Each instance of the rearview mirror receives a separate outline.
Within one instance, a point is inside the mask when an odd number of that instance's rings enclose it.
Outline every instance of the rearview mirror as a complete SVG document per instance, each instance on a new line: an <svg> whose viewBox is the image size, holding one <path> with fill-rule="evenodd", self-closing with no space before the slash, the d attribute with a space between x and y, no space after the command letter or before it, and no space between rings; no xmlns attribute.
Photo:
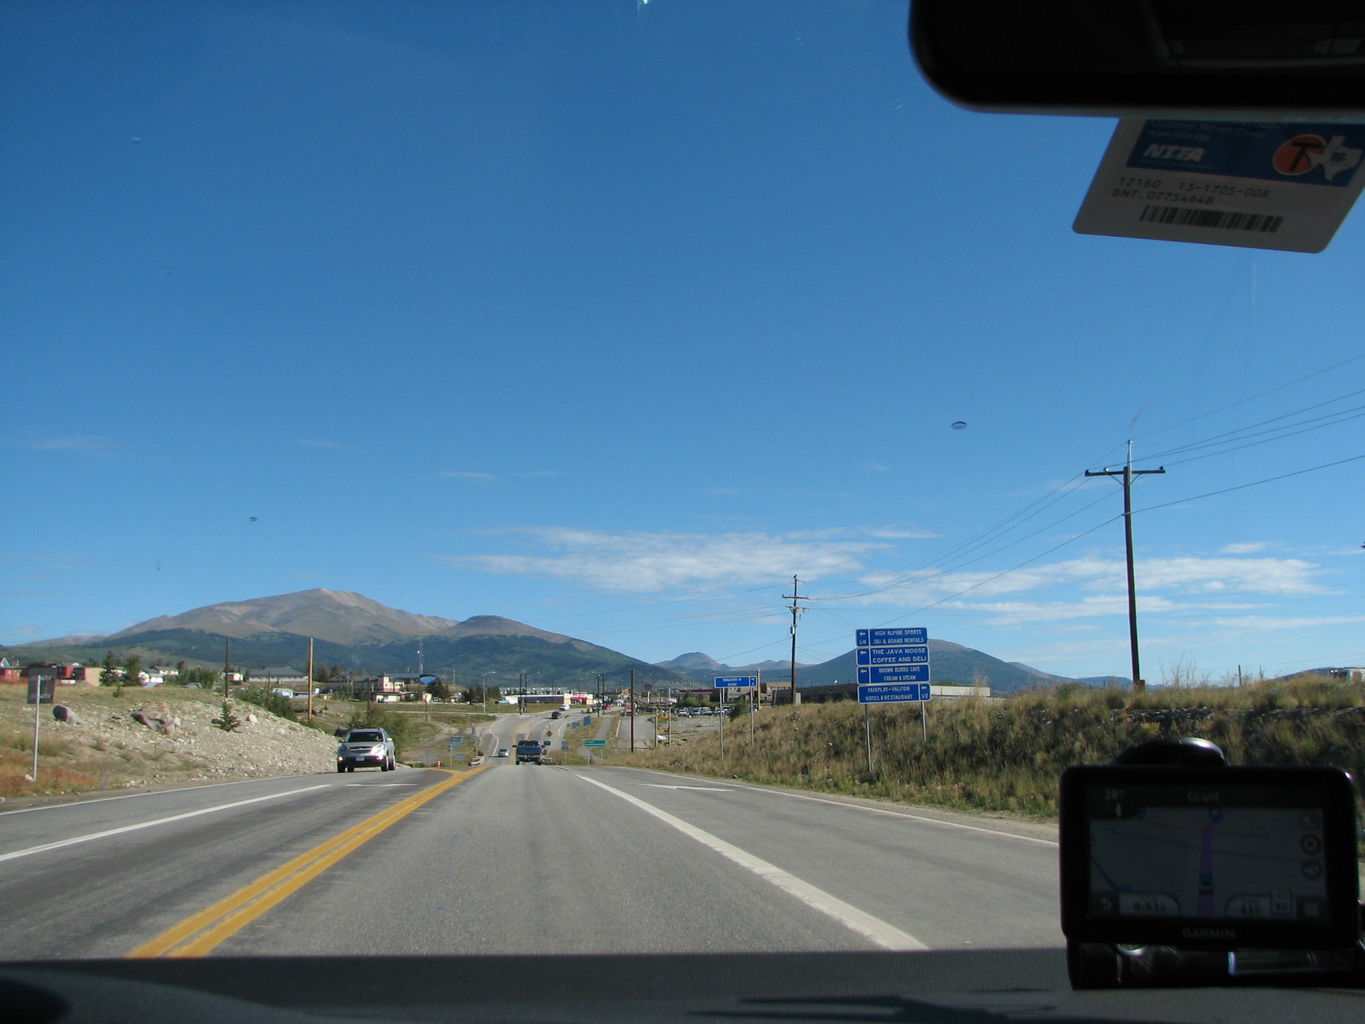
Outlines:
<svg viewBox="0 0 1365 1024"><path fill-rule="evenodd" d="M1016 0L912 0L909 28L911 48L926 79L950 100L971 109L998 112L1158 117L1181 119L1365 121L1365 9L1355 0Z"/></svg>

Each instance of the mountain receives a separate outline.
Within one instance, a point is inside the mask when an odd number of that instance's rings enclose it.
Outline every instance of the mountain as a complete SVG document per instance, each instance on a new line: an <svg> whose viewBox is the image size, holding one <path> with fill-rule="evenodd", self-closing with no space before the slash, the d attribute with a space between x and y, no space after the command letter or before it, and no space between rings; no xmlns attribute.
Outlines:
<svg viewBox="0 0 1365 1024"><path fill-rule="evenodd" d="M692 652L664 662L654 663L659 667L686 674L695 681L710 686L715 676L752 675L766 673L771 676L790 675L790 662L773 660L738 666L726 665L700 652ZM798 673L803 668L798 664Z"/></svg>
<svg viewBox="0 0 1365 1024"><path fill-rule="evenodd" d="M725 674L728 668L709 656L699 652L686 653L668 661L656 663L658 667L666 668L690 674L694 672L702 673Z"/></svg>
<svg viewBox="0 0 1365 1024"><path fill-rule="evenodd" d="M1050 674L1017 662L1006 662L980 651L947 641L930 638L928 642L932 681L944 683L971 684L979 680L991 686L994 693L1002 693L1040 686L1052 686L1070 682L1083 682L1089 685L1103 685L1109 681L1126 682L1109 677L1081 680ZM854 650L822 663L798 667L797 688L855 683L857 677ZM735 667L722 664L704 654L694 652L661 664L709 684L715 675L755 674L757 666ZM776 676L785 676L790 671L788 662L763 662L764 670Z"/></svg>
<svg viewBox="0 0 1365 1024"><path fill-rule="evenodd" d="M356 593L315 589L277 596L209 605L176 615L158 617L121 630L106 639L117 641L145 634L179 630L191 630L233 638L243 638L272 633L286 633L348 645L379 642L438 633L462 625L457 621L395 610Z"/></svg>
<svg viewBox="0 0 1365 1024"><path fill-rule="evenodd" d="M499 616L479 615L463 621L396 610L356 593L316 589L283 595L215 604L142 622L105 637L75 637L9 649L21 658L30 649L34 660L51 657L97 664L107 651L142 654L144 661L183 661L219 667L226 655L236 667L258 671L267 666L289 665L301 671L306 663L309 639L313 638L315 663L338 666L350 675L431 671L470 686L487 677L489 685L514 686L525 672L528 685L593 686L599 673L616 686L626 681L635 669L637 682L670 685L691 682L687 676L667 668L658 668L610 649Z"/></svg>

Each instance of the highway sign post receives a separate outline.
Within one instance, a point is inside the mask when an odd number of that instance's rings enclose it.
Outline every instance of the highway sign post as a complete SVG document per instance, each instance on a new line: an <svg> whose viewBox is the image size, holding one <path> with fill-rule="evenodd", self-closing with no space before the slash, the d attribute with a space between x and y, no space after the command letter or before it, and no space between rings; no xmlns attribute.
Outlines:
<svg viewBox="0 0 1365 1024"><path fill-rule="evenodd" d="M33 704L35 709L33 740L32 748L33 752L31 777L35 783L38 777L41 705L55 702L55 676L34 675L28 678L27 702Z"/></svg>
<svg viewBox="0 0 1365 1024"><path fill-rule="evenodd" d="M714 686L721 691L722 703L726 698L726 690L732 690L743 692L750 691L758 687L758 677L755 675L741 676L714 677Z"/></svg>
<svg viewBox="0 0 1365 1024"><path fill-rule="evenodd" d="M902 627L898 628L881 628L861 629L855 630L855 647L879 647L902 644L927 644L927 629L923 627Z"/></svg>
<svg viewBox="0 0 1365 1024"><path fill-rule="evenodd" d="M930 699L930 687L928 683L892 683L890 684L867 684L858 686L858 701L864 704L902 702L912 701L925 702Z"/></svg>
<svg viewBox="0 0 1365 1024"><path fill-rule="evenodd" d="M929 681L929 664L925 664L905 665L901 664L889 665L859 666L857 671L859 685L877 684L920 683Z"/></svg>
<svg viewBox="0 0 1365 1024"><path fill-rule="evenodd" d="M914 665L929 665L928 645L888 645L881 647L864 647L855 649L856 662L857 666Z"/></svg>
<svg viewBox="0 0 1365 1024"><path fill-rule="evenodd" d="M926 705L930 698L930 660L926 627L859 628L855 632L855 655L858 701L864 706L865 732L869 773L874 772L874 764L869 705L882 703L919 702L921 714L922 737L927 740L927 724Z"/></svg>
<svg viewBox="0 0 1365 1024"><path fill-rule="evenodd" d="M754 699L757 700L758 679L756 675L743 676L713 677L714 684L720 694L721 719L720 724L720 747L722 763L724 759L724 729L725 721L724 706L730 691L734 691L736 695L746 692L752 694ZM752 739L753 722L751 717L751 743Z"/></svg>

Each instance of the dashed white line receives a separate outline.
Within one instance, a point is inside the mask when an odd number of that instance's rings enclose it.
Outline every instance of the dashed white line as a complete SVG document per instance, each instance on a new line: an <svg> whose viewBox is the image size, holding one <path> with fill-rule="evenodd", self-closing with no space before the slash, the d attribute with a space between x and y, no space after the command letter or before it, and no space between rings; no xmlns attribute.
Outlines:
<svg viewBox="0 0 1365 1024"><path fill-rule="evenodd" d="M631 795L581 773L579 778L620 798L782 889L812 908L833 919L882 948L895 951L921 951L929 948L915 937L758 857Z"/></svg>

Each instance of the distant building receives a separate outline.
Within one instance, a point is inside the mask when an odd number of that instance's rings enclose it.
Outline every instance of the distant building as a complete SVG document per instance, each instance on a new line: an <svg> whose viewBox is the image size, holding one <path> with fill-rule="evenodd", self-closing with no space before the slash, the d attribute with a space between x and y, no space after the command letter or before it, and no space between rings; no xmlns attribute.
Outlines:
<svg viewBox="0 0 1365 1024"><path fill-rule="evenodd" d="M77 663L63 663L41 662L28 664L21 672L10 665L0 666L0 682L17 682L36 676L52 677L59 685L99 684L102 671L99 667L87 667Z"/></svg>

